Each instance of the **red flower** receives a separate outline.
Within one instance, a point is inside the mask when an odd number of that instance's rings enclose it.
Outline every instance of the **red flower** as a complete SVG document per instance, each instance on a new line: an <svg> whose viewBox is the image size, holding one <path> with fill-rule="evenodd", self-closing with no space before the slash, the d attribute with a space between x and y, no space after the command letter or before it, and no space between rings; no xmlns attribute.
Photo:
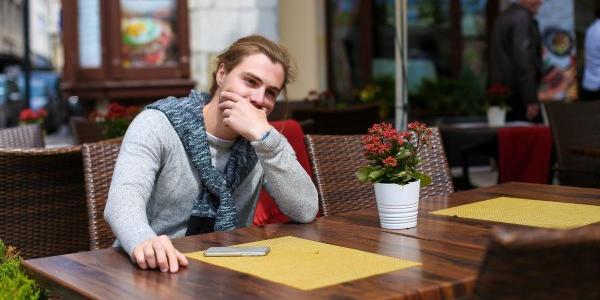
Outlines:
<svg viewBox="0 0 600 300"><path fill-rule="evenodd" d="M47 115L47 111L45 109L41 108L40 110L34 111L30 109L25 109L20 112L19 116L19 120L22 122L33 122L44 119Z"/></svg>
<svg viewBox="0 0 600 300"><path fill-rule="evenodd" d="M421 122L413 122L408 125L408 130L401 132L396 131L390 123L380 123L372 125L367 134L362 139L363 149L365 156L369 162L368 166L360 168L358 172L359 180L364 181L404 184L427 177L426 175L419 173L416 169L418 162L417 156L422 147L428 145L433 131Z"/></svg>
<svg viewBox="0 0 600 300"><path fill-rule="evenodd" d="M383 163L388 166L393 167L397 166L397 161L393 156L389 156L383 160Z"/></svg>
<svg viewBox="0 0 600 300"><path fill-rule="evenodd" d="M117 118L125 118L128 116L127 113L127 109L126 107L115 102L113 102L108 105L108 111L106 117L109 120L113 120Z"/></svg>
<svg viewBox="0 0 600 300"><path fill-rule="evenodd" d="M509 92L510 94L510 89L506 86L502 84L496 83L494 84L493 84L487 89L486 94L488 96L508 96Z"/></svg>

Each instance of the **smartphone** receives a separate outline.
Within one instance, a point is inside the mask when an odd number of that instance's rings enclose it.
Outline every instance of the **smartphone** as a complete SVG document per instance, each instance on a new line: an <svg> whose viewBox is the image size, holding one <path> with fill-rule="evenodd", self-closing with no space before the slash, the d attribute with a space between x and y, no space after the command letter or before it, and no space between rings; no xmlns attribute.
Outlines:
<svg viewBox="0 0 600 300"><path fill-rule="evenodd" d="M256 247L211 247L204 251L204 256L211 257L218 257L239 256L265 256L270 252L270 248L267 246L258 246Z"/></svg>

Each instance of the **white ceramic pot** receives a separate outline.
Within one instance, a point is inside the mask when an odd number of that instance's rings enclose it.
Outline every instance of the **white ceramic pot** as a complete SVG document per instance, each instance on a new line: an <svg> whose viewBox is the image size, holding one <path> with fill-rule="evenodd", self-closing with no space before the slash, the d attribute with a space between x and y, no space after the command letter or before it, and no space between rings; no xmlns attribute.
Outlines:
<svg viewBox="0 0 600 300"><path fill-rule="evenodd" d="M382 183L375 183L374 186L380 221L381 227L388 229L405 229L415 227L417 223L418 207L420 187L420 181L416 181L405 185Z"/></svg>
<svg viewBox="0 0 600 300"><path fill-rule="evenodd" d="M487 109L487 117L489 126L494 127L500 127L505 125L506 112L506 108L504 107L496 106L492 106Z"/></svg>

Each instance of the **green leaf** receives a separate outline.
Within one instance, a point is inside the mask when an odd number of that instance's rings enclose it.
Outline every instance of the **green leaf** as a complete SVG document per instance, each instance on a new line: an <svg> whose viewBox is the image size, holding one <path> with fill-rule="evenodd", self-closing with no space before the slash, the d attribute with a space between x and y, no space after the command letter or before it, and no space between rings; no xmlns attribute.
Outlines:
<svg viewBox="0 0 600 300"><path fill-rule="evenodd" d="M371 179L372 182L377 182L377 179L383 175L385 174L384 170L374 170L376 171L372 171L368 176L370 180Z"/></svg>
<svg viewBox="0 0 600 300"><path fill-rule="evenodd" d="M369 166L365 166L358 168L358 170L356 172L357 180L360 182L368 182L369 180L369 175L373 170L373 168Z"/></svg>
<svg viewBox="0 0 600 300"><path fill-rule="evenodd" d="M422 188L428 186L432 181L431 177L422 173L418 172L415 172L414 174L415 178L419 179L420 181L420 187Z"/></svg>

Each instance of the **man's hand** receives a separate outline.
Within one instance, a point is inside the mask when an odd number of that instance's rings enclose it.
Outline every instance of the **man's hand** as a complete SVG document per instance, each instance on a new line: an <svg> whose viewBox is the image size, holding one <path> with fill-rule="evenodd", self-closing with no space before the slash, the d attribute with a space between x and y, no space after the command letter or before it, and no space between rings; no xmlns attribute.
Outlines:
<svg viewBox="0 0 600 300"><path fill-rule="evenodd" d="M187 258L177 250L175 249L170 240L166 235L161 235L147 240L135 247L132 257L133 261L142 269L154 269L159 266L161 272L165 272L169 271L173 273L178 271L180 265L186 267L188 264Z"/></svg>
<svg viewBox="0 0 600 300"><path fill-rule="evenodd" d="M531 121L532 120L538 116L540 112L540 108L539 104L533 103L535 104L528 104L527 107L526 116L527 120Z"/></svg>
<svg viewBox="0 0 600 300"><path fill-rule="evenodd" d="M249 100L231 92L222 92L221 94L219 106L223 119L223 123L235 131L242 136L251 141L258 140L262 134L269 130L272 126L267 122L266 108L260 109L251 104Z"/></svg>

